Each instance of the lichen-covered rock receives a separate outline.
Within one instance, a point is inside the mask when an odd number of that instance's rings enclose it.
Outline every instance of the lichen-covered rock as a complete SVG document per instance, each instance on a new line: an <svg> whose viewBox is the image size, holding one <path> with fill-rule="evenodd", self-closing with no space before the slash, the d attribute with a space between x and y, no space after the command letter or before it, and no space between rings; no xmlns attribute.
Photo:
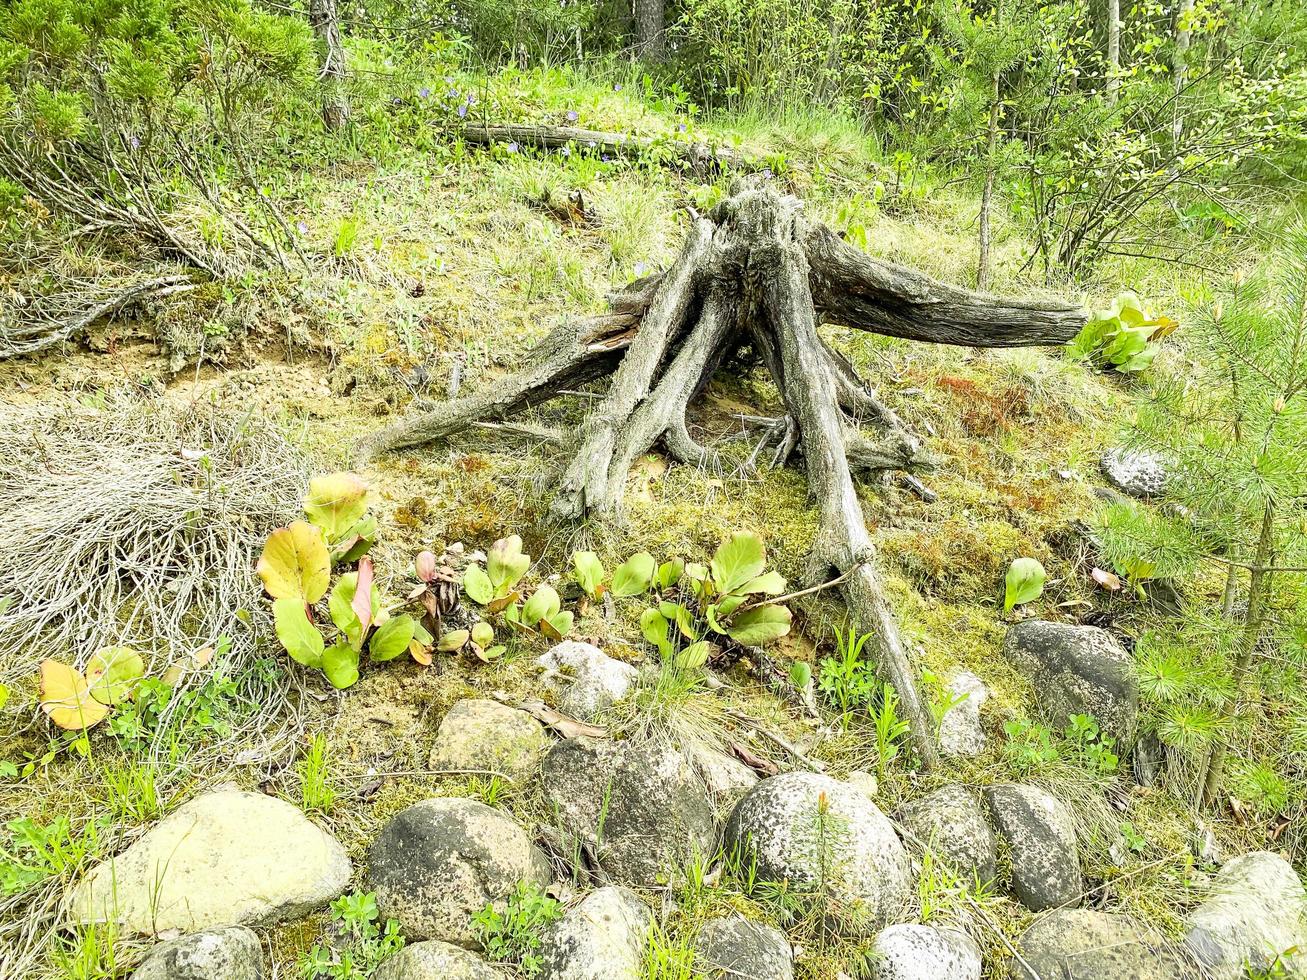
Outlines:
<svg viewBox="0 0 1307 980"><path fill-rule="evenodd" d="M396 918L409 940L437 939L474 949L479 947L471 918L489 902L500 909L520 881L543 887L551 880L549 864L522 828L499 811L477 801L460 798L436 798L419 802L394 815L376 838L369 853L368 890L375 891L381 918Z"/></svg>
<svg viewBox="0 0 1307 980"><path fill-rule="evenodd" d="M616 883L650 887L673 880L696 855L707 859L715 849L715 826L704 783L693 773L683 753L671 748L599 740L571 739L556 743L543 762L542 786L564 836L589 848L602 868Z"/></svg>
<svg viewBox="0 0 1307 980"><path fill-rule="evenodd" d="M1070 980L1172 980L1189 975L1187 967L1175 953L1168 951L1162 937L1150 934L1128 916L1078 909L1060 909L1038 919L1022 937L1020 944L1023 957L1034 973L1014 959L1009 970L1016 980L1038 980L1043 977Z"/></svg>
<svg viewBox="0 0 1307 980"><path fill-rule="evenodd" d="M747 920L740 916L710 920L701 928L694 942L694 966L697 974L718 980L793 980L793 949L784 934L772 926Z"/></svg>
<svg viewBox="0 0 1307 980"><path fill-rule="evenodd" d="M1012 892L1029 910L1040 911L1065 905L1077 906L1083 890L1074 825L1071 813L1063 803L1037 787L1013 783L988 787L985 794L997 833L1009 843L1012 868Z"/></svg>
<svg viewBox="0 0 1307 980"><path fill-rule="evenodd" d="M901 924L889 927L878 934L873 943L874 959L872 969L873 980L981 980L982 954L974 940L962 930L914 924Z"/></svg>
<svg viewBox="0 0 1307 980"><path fill-rule="evenodd" d="M988 688L976 674L964 670L953 673L946 682L945 687L956 701L944 714L940 721L939 734L939 745L941 753L953 757L969 757L979 755L984 749L985 739L980 720L980 710L988 695Z"/></svg>
<svg viewBox="0 0 1307 980"><path fill-rule="evenodd" d="M430 940L410 944L386 959L372 974L372 980L510 980L510 974L484 961L472 952L444 942Z"/></svg>
<svg viewBox="0 0 1307 980"><path fill-rule="evenodd" d="M759 777L754 770L737 759L718 750L700 746L686 751L687 758L714 800L721 804L731 805L758 782Z"/></svg>
<svg viewBox="0 0 1307 980"><path fill-rule="evenodd" d="M1040 715L1061 729L1073 714L1093 715L1102 730L1125 744L1132 740L1137 724L1139 691L1137 672L1131 657L1111 633L1096 627L1028 620L1010 627L1005 638L1003 650L1006 659L1029 678L1037 692L1037 704Z"/></svg>
<svg viewBox="0 0 1307 980"><path fill-rule="evenodd" d="M831 777L807 772L792 772L761 780L736 806L725 829L725 847L738 850L745 860L755 862L758 880L788 881L800 887L815 884L824 868L839 868L839 874L829 885L833 898L849 912L840 926L856 934L877 931L903 907L912 887L909 857L888 819L864 793Z"/></svg>
<svg viewBox="0 0 1307 980"><path fill-rule="evenodd" d="M515 780L523 780L531 774L552 742L540 722L526 712L493 700L467 699L453 705L441 721L430 757L430 767L434 770L486 770L499 772Z"/></svg>
<svg viewBox="0 0 1307 980"><path fill-rule="evenodd" d="M1185 946L1203 965L1213 980L1232 980L1243 977L1245 961L1258 969L1267 969L1279 956L1288 976L1300 976L1307 971L1307 900L1302 883L1290 864L1272 852L1251 852L1228 861L1215 876L1213 894L1191 914Z"/></svg>
<svg viewBox="0 0 1307 980"><path fill-rule="evenodd" d="M1141 499L1159 495L1164 491L1169 475L1168 462L1158 454L1144 450L1115 448L1104 452L1100 462L1100 468L1109 483L1122 492Z"/></svg>
<svg viewBox="0 0 1307 980"><path fill-rule="evenodd" d="M624 887L610 886L594 891L547 930L538 951L541 963L538 980L640 980L652 917L650 911L635 893Z"/></svg>
<svg viewBox="0 0 1307 980"><path fill-rule="evenodd" d="M977 880L983 883L992 881L997 873L997 845L978 798L972 791L957 783L942 787L923 798L901 805L895 816L908 832L968 882Z"/></svg>
<svg viewBox="0 0 1307 980"><path fill-rule="evenodd" d="M339 896L349 883L353 868L341 844L288 802L262 794L227 788L202 794L175 810L118 856L97 866L78 886L71 900L69 919L74 922L116 920L124 934L154 934L171 930L187 932L236 925L261 925L308 912Z"/></svg>
<svg viewBox="0 0 1307 980"><path fill-rule="evenodd" d="M262 945L257 935L247 927L233 927L224 929L199 931L155 946L132 974L130 980L260 980L264 977Z"/></svg>
<svg viewBox="0 0 1307 980"><path fill-rule="evenodd" d="M593 644L575 641L563 641L539 658L538 664L545 669L545 684L556 692L559 710L587 722L626 695L640 675L635 667L610 657Z"/></svg>

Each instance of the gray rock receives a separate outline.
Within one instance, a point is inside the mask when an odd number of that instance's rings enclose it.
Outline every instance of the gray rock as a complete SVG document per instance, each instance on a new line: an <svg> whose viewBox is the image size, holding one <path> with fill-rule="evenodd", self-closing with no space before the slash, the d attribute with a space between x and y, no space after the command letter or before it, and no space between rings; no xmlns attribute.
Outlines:
<svg viewBox="0 0 1307 980"><path fill-rule="evenodd" d="M257 935L247 927L234 927L225 929L201 931L155 946L132 974L130 980L261 980L264 976L262 947Z"/></svg>
<svg viewBox="0 0 1307 980"><path fill-rule="evenodd" d="M709 919L694 940L694 972L719 980L794 980L794 951L784 933L772 926L750 921L742 916L735 915L724 919Z"/></svg>
<svg viewBox="0 0 1307 980"><path fill-rule="evenodd" d="M961 930L913 924L899 924L885 929L874 939L873 950L876 956L872 968L873 980L981 980L982 954L974 940Z"/></svg>
<svg viewBox="0 0 1307 980"><path fill-rule="evenodd" d="M954 698L962 698L945 712L941 720L939 730L939 745L941 753L953 757L969 757L979 755L984 750L985 739L980 720L980 710L988 695L988 689L980 678L971 671L955 671L947 681L945 687Z"/></svg>
<svg viewBox="0 0 1307 980"><path fill-rule="evenodd" d="M226 788L202 794L172 812L122 853L96 867L77 887L70 902L69 917L72 922L116 920L125 934L155 934L172 930L191 932L227 926L268 924L308 912L341 895L350 881L353 868L341 844L288 802L262 794Z"/></svg>
<svg viewBox="0 0 1307 980"><path fill-rule="evenodd" d="M997 843L983 813L979 798L964 786L954 784L945 786L922 798L902 805L895 816L905 829L968 882L976 880L982 883L992 881L997 875Z"/></svg>
<svg viewBox="0 0 1307 980"><path fill-rule="evenodd" d="M1164 491L1169 475L1169 465L1161 455L1145 450L1135 450L1116 448L1103 453L1099 466L1110 484L1122 492L1140 499L1157 496Z"/></svg>
<svg viewBox="0 0 1307 980"><path fill-rule="evenodd" d="M431 940L410 944L388 958L372 973L372 980L510 980L511 974L491 965L465 949L443 942Z"/></svg>
<svg viewBox="0 0 1307 980"><path fill-rule="evenodd" d="M759 781L759 777L754 770L737 759L720 751L701 746L687 750L686 755L694 770L702 780L710 795L720 804L732 805Z"/></svg>
<svg viewBox="0 0 1307 980"><path fill-rule="evenodd" d="M369 854L368 890L375 891L382 919L395 917L410 940L437 939L474 949L479 946L471 918L490 902L500 909L520 881L543 887L552 879L547 859L532 843L525 831L504 814L480 802L459 798L435 798L419 802L394 815L375 839Z"/></svg>
<svg viewBox="0 0 1307 980"><path fill-rule="evenodd" d="M441 721L430 757L430 767L435 770L488 770L500 772L519 783L531 775L552 742L540 722L528 713L493 700L469 699L454 704Z"/></svg>
<svg viewBox="0 0 1307 980"><path fill-rule="evenodd" d="M1020 943L1022 954L1034 973L1015 960L1010 964L1011 975L1018 980L1038 980L1043 977L1064 980L1166 980L1187 976L1188 970L1182 960L1167 949L1161 937L1150 935L1129 917L1088 910L1062 909L1039 918L1024 934Z"/></svg>
<svg viewBox="0 0 1307 980"><path fill-rule="evenodd" d="M545 669L545 684L556 692L559 709L581 720L589 721L627 694L640 675L634 666L609 657L600 648L588 643L564 640L539 658L538 664Z"/></svg>
<svg viewBox="0 0 1307 980"><path fill-rule="evenodd" d="M591 850L600 867L618 883L650 887L673 880L696 855L707 859L715 850L715 826L705 787L692 771L683 754L675 749L599 740L570 739L557 743L543 761L542 786L569 843L578 841Z"/></svg>
<svg viewBox="0 0 1307 980"><path fill-rule="evenodd" d="M1074 825L1070 811L1063 803L1044 791L1029 785L1006 784L988 787L985 794L998 834L1008 842L1011 853L1013 894L1030 910L1040 911L1068 904L1077 906L1083 890Z"/></svg>
<svg viewBox="0 0 1307 980"><path fill-rule="evenodd" d="M540 945L541 969L538 980L640 980L652 917L650 911L635 893L624 887L610 886L594 891L546 932Z"/></svg>
<svg viewBox="0 0 1307 980"><path fill-rule="evenodd" d="M1291 976L1300 976L1307 966L1307 903L1302 882L1289 863L1272 852L1251 852L1228 861L1215 876L1214 893L1191 914L1185 946L1205 967L1213 980L1233 980L1244 977L1244 962L1264 970L1281 955L1294 948L1295 952L1281 961Z"/></svg>
<svg viewBox="0 0 1307 980"><path fill-rule="evenodd" d="M823 868L837 868L839 873L828 884L832 899L847 912L838 926L851 933L873 933L899 912L908 899L912 884L909 857L888 819L863 792L827 776L804 772L792 772L762 780L736 805L725 831L726 849L737 851L745 862L755 863L759 881L788 881L802 888L818 881ZM826 817L820 817L819 800L825 795Z"/></svg>
<svg viewBox="0 0 1307 980"><path fill-rule="evenodd" d="M1099 628L1030 620L1010 626L1005 638L1003 652L1008 661L1025 674L1036 688L1039 714L1061 729L1073 714L1091 714L1102 729L1123 744L1131 742L1136 728L1138 712L1138 677L1132 658L1111 634Z"/></svg>

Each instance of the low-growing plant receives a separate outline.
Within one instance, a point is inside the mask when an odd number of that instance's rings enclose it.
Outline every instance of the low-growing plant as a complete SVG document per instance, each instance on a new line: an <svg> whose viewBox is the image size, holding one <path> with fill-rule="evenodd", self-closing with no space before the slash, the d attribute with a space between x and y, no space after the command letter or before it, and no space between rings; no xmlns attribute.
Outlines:
<svg viewBox="0 0 1307 980"><path fill-rule="evenodd" d="M66 730L86 730L106 719L113 707L130 699L145 672L144 662L140 654L127 647L109 647L96 652L88 661L85 673L53 659L44 660L40 666L40 706L55 725Z"/></svg>
<svg viewBox="0 0 1307 980"><path fill-rule="evenodd" d="M1094 718L1086 714L1075 714L1070 716L1065 732L1065 738L1070 747L1072 754L1087 768L1094 772L1106 775L1113 773L1119 768L1119 758L1114 751L1115 739L1103 732Z"/></svg>
<svg viewBox="0 0 1307 980"><path fill-rule="evenodd" d="M879 685L878 695L869 707L873 723L877 753L877 771L882 779L888 766L899 754L899 744L910 729L909 722L897 715L898 697L894 687L887 682Z"/></svg>
<svg viewBox="0 0 1307 980"><path fill-rule="evenodd" d="M317 733L310 740L304 757L298 767L301 786L301 807L307 812L329 813L335 804L337 795L334 783L331 777L327 741L324 735Z"/></svg>
<svg viewBox="0 0 1307 980"><path fill-rule="evenodd" d="M834 630L838 656L823 658L820 663L817 686L829 702L839 711L841 721L846 725L856 711L866 706L876 691L877 681L873 666L861 657L861 653L871 634L859 634L851 626L846 633Z"/></svg>
<svg viewBox="0 0 1307 980"><path fill-rule="evenodd" d="M1023 775L1054 763L1061 757L1052 740L1052 733L1048 727L1025 718L1005 720L1003 726L1007 739L1004 752L1014 771Z"/></svg>
<svg viewBox="0 0 1307 980"><path fill-rule="evenodd" d="M648 590L660 570L652 556L647 552L639 552L613 570L611 581L607 581L605 568L596 553L588 551L577 551L572 554L572 578L590 599L599 601L606 593L617 599L641 594ZM675 567L674 563L665 563L669 569Z"/></svg>
<svg viewBox="0 0 1307 980"><path fill-rule="evenodd" d="M367 980L384 960L404 947L404 941L397 919L388 919L382 925L374 893L364 893L356 891L342 896L331 903L331 914L344 938L343 944L327 946L316 945L300 959L300 970L305 980Z"/></svg>
<svg viewBox="0 0 1307 980"><path fill-rule="evenodd" d="M1179 327L1177 322L1165 316L1148 314L1135 293L1127 291L1119 295L1108 308L1096 311L1069 346L1072 354L1088 361L1099 370L1113 370L1124 373L1140 373L1150 366L1160 348L1160 341Z"/></svg>
<svg viewBox="0 0 1307 980"><path fill-rule="evenodd" d="M59 815L48 823L42 824L28 817L11 820L5 826L5 839L0 844L0 893L7 895L20 893L50 878L79 871L98 852L101 821L87 820L79 830L74 830L68 815Z"/></svg>
<svg viewBox="0 0 1307 980"><path fill-rule="evenodd" d="M1015 606L1035 600L1042 594L1046 577L1045 569L1038 560L1027 557L1019 557L1011 563L1005 577L1004 611L1010 613Z"/></svg>
<svg viewBox="0 0 1307 980"><path fill-rule="evenodd" d="M545 928L563 915L561 904L555 899L545 894L533 883L519 882L505 904L502 912L489 903L473 917L474 928L489 960L514 964L522 975L529 978L538 976L543 963L538 952Z"/></svg>

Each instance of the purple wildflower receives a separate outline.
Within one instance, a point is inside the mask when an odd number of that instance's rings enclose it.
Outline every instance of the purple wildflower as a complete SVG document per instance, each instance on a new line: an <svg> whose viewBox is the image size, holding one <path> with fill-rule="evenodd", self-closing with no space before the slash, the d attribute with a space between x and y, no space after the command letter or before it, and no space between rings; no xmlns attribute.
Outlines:
<svg viewBox="0 0 1307 980"><path fill-rule="evenodd" d="M133 150L139 149L141 145L140 139L134 135L129 138L129 144Z"/></svg>
<svg viewBox="0 0 1307 980"><path fill-rule="evenodd" d="M637 278L644 276L647 269L646 263L642 261L636 261L634 268L634 273Z"/></svg>
<svg viewBox="0 0 1307 980"><path fill-rule="evenodd" d="M606 153L601 154L601 162L606 162L604 163L610 162L610 156Z"/></svg>
<svg viewBox="0 0 1307 980"><path fill-rule="evenodd" d="M678 125L677 130L680 133L687 133L687 126L684 122Z"/></svg>
<svg viewBox="0 0 1307 980"><path fill-rule="evenodd" d="M561 155L566 158L571 156L571 149L569 145L564 145L561 149Z"/></svg>
<svg viewBox="0 0 1307 980"><path fill-rule="evenodd" d="M508 143L506 148L507 152L512 153L517 153L518 149L518 145L516 141Z"/></svg>
<svg viewBox="0 0 1307 980"><path fill-rule="evenodd" d="M623 87L621 83L615 83L613 88L614 92L620 92Z"/></svg>
<svg viewBox="0 0 1307 980"><path fill-rule="evenodd" d="M570 110L566 113L566 117L569 122L575 122L579 119L579 114L574 110Z"/></svg>
<svg viewBox="0 0 1307 980"><path fill-rule="evenodd" d="M468 110L468 104L464 103L459 105L457 109L457 115L461 118L465 118L467 114Z"/></svg>
<svg viewBox="0 0 1307 980"><path fill-rule="evenodd" d="M419 90L418 94L419 98L424 99L424 100L430 97L431 93L431 89L428 87L424 87Z"/></svg>
<svg viewBox="0 0 1307 980"><path fill-rule="evenodd" d="M306 235L309 229L306 223L302 220L297 222L296 227L297 231L302 235Z"/></svg>

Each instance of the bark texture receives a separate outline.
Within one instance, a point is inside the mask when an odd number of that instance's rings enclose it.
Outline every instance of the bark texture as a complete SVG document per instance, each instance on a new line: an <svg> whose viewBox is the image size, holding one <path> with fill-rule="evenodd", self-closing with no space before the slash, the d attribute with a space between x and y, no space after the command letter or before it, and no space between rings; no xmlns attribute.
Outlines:
<svg viewBox="0 0 1307 980"><path fill-rule="evenodd" d="M613 298L609 315L560 325L535 348L519 371L468 396L430 407L360 441L354 454L360 463L384 451L445 437L472 425L504 418L584 382L611 375L610 385L580 429L576 450L550 505L554 516L568 521L619 512L630 469L638 456L659 444L679 463L716 467L716 454L693 439L686 423L687 408L727 357L744 347L752 350L771 373L783 400L785 414L774 429L780 441L774 464L801 453L820 518L812 548L809 578L813 584L838 578L851 614L862 631L873 634L876 665L900 696L916 754L927 767L937 758L930 712L917 693L916 676L884 592L852 472L912 470L930 462L919 440L817 331L822 321L914 340L984 347L1063 343L1085 323L1084 311L1064 303L1005 300L957 289L915 271L873 259L823 226L806 221L800 201L758 182L746 184L706 217L695 217L678 258L667 272L639 281Z"/></svg>
<svg viewBox="0 0 1307 980"><path fill-rule="evenodd" d="M308 17L318 45L320 62L319 77L322 87L324 127L333 131L343 128L349 120L349 105L345 87L346 69L345 52L341 34L336 0L309 0Z"/></svg>

